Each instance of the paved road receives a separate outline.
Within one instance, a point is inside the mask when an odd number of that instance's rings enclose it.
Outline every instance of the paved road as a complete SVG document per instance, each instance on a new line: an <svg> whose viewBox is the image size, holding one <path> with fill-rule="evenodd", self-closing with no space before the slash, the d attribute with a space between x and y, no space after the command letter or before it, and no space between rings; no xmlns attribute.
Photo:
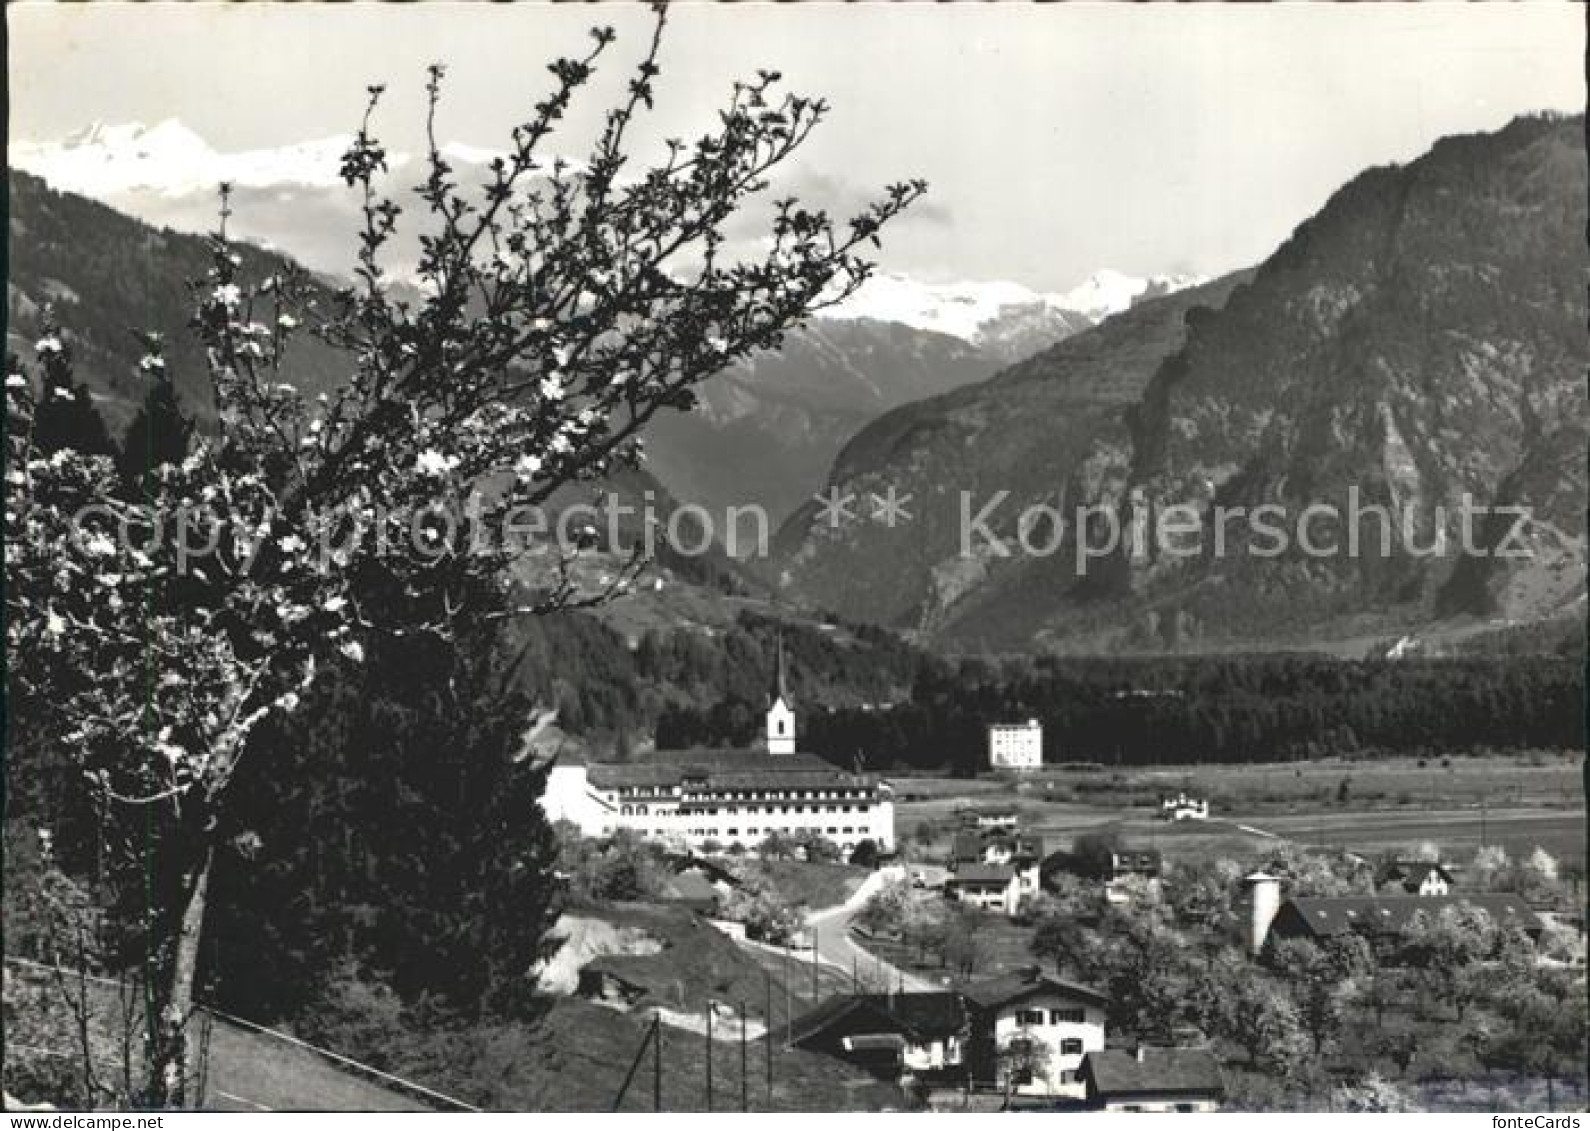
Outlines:
<svg viewBox="0 0 1590 1131"><path fill-rule="evenodd" d="M941 990L943 986L897 967L876 957L855 942L850 933L851 922L872 892L893 870L885 870L874 874L845 904L814 912L808 916L807 927L813 936L819 961L848 973L854 969L863 985L880 991L887 987L912 991Z"/></svg>

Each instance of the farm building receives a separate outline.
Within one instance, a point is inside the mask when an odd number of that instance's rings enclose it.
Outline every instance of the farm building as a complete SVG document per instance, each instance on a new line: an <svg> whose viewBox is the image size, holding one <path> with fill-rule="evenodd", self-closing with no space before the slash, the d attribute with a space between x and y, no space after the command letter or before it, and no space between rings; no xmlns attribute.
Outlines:
<svg viewBox="0 0 1590 1131"><path fill-rule="evenodd" d="M1467 905L1486 911L1501 927L1518 926L1534 939L1543 931L1543 923L1519 896L1509 894L1483 893L1458 896L1360 896L1324 898L1294 898L1283 902L1269 924L1267 936L1274 939L1305 939L1313 941L1349 931L1357 931L1374 936L1396 936L1404 933L1415 914L1433 915L1448 907Z"/></svg>
<svg viewBox="0 0 1590 1131"><path fill-rule="evenodd" d="M949 992L843 995L831 999L793 1021L788 1045L849 1061L885 1079L898 1079L903 1073L929 1078L961 1075L970 1030L967 1012L961 995Z"/></svg>
<svg viewBox="0 0 1590 1131"><path fill-rule="evenodd" d="M1164 1048L1139 1046L1132 1049L1112 1049L1088 1052L1081 1065L1080 1074L1088 1106L1107 1111L1128 1112L1212 1112L1218 1110L1226 1094L1218 1062L1211 1050L1200 1048Z"/></svg>

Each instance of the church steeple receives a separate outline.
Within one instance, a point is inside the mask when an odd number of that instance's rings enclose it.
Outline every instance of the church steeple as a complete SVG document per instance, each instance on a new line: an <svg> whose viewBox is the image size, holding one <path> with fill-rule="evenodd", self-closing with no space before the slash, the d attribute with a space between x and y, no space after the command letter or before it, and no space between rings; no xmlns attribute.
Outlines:
<svg viewBox="0 0 1590 1131"><path fill-rule="evenodd" d="M796 753L796 731L793 697L788 688L783 636L781 630L778 637L774 673L769 698L769 706L766 717L766 737L768 752L775 755Z"/></svg>
<svg viewBox="0 0 1590 1131"><path fill-rule="evenodd" d="M776 702L782 700L788 705L793 706L793 697L788 690L784 643L782 630L780 630L777 638L775 668L770 697L770 702Z"/></svg>

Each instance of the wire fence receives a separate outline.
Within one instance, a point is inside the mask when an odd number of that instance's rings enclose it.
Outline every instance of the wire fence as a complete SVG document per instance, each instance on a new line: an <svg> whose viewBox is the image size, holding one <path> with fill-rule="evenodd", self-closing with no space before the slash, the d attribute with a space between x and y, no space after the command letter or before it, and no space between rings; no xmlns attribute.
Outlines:
<svg viewBox="0 0 1590 1131"><path fill-rule="evenodd" d="M272 1028L223 1011L211 1005L200 1004L197 1010L251 1033L313 1054L329 1062L338 1069L380 1084L422 1101L441 1105L452 1110L477 1112L482 1109L437 1090ZM92 975L15 956L6 956L5 965L26 968L53 975L63 975L108 987L121 988L121 983L111 978ZM54 1057L76 1059L82 1052L51 1049L6 1041L6 1051ZM258 1110L275 1110L257 1099L243 1096L212 1086L200 1094L213 1094Z"/></svg>

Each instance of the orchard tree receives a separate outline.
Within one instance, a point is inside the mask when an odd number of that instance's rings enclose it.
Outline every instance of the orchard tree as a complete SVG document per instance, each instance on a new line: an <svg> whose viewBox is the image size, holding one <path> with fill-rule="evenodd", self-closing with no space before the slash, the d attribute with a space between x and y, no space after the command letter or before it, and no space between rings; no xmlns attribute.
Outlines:
<svg viewBox="0 0 1590 1131"><path fill-rule="evenodd" d="M1351 932L1332 937L1319 944L1304 939L1284 940L1271 951L1270 962L1292 989L1300 1019L1312 1039L1316 1056L1335 1039L1343 1025L1346 1005L1358 980L1363 979L1373 983L1374 961L1372 947L1362 935Z"/></svg>
<svg viewBox="0 0 1590 1131"><path fill-rule="evenodd" d="M1305 1072L1311 1053L1310 1043L1296 1005L1283 989L1269 980L1251 977L1238 984L1223 1020L1226 1026L1225 1035L1247 1051L1251 1063L1256 1067L1287 1079L1296 1079Z"/></svg>
<svg viewBox="0 0 1590 1131"><path fill-rule="evenodd" d="M665 14L659 9L651 42L583 162L560 161L549 152L563 119L615 36L598 28L588 53L551 64L552 89L512 132L483 185L461 186L437 139L443 68L430 69L416 299L396 297L385 260L405 209L388 194L388 153L373 129L383 88L372 86L364 120L342 160L341 175L362 202L354 285L326 300L292 270L248 280L227 237L226 189L208 277L195 283L193 329L203 347L217 420L179 462L155 468L136 502L120 495L112 462L79 449L41 450L39 428L48 418L21 372L9 374L7 624L13 679L55 713L50 721L97 797L155 829L159 853L145 862L154 909L148 937L152 986L149 1105L182 1104L191 1067L188 1036L210 871L229 809L229 787L261 721L294 708L333 656L359 663L372 633L455 639L462 626L595 604L623 591L640 565L633 557L594 572L586 542L554 536L537 511L562 488L593 481L639 457L640 430L661 410L689 408L701 380L780 341L787 330L856 290L871 269L861 253L926 187L902 182L848 223L789 199L773 201L756 258L730 260L727 229L825 117L824 101L783 92L776 72L734 85L712 129L693 141L669 140L658 164L640 169L627 154L630 129L652 107ZM313 398L294 381L293 344L307 332L345 353L343 382ZM49 387L66 361L54 338L39 348ZM164 368L160 344L151 338L145 371Z"/></svg>
<svg viewBox="0 0 1590 1131"><path fill-rule="evenodd" d="M1500 937L1494 920L1484 909L1463 903L1446 907L1433 915L1421 909L1411 917L1402 940L1401 956L1404 963L1415 971L1426 992L1432 997L1453 1007L1460 1022L1464 1019L1468 1006L1482 995L1492 976L1478 964L1495 955Z"/></svg>

